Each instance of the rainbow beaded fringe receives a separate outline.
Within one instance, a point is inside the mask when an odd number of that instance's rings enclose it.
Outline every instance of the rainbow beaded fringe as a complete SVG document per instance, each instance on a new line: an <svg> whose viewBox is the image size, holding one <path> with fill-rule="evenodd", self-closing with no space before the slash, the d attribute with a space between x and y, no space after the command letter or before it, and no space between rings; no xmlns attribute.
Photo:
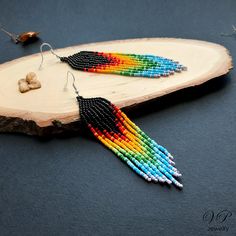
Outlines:
<svg viewBox="0 0 236 236"><path fill-rule="evenodd" d="M82 51L71 56L65 57L60 57L61 62L66 62L74 69L91 72L102 73L106 73L122 75L127 76L136 76L143 77L158 78L164 76L168 76L180 71L186 70L186 67L173 60L162 57L151 55L126 54L118 53L110 53L87 51Z"/></svg>
<svg viewBox="0 0 236 236"><path fill-rule="evenodd" d="M78 95L77 99L79 104L81 119L97 139L112 151L136 173L147 181L151 181L172 184L172 183L178 187L182 188L184 186L176 179L181 176L180 172L175 168L172 155L163 147L158 144L147 135L137 126L117 107L106 99L98 97L99 98L84 98Z"/></svg>

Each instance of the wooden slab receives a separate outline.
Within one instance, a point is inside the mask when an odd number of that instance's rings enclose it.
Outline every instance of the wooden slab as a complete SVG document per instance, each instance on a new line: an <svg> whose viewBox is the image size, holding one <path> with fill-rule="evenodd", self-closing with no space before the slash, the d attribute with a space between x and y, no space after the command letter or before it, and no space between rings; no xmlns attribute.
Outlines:
<svg viewBox="0 0 236 236"><path fill-rule="evenodd" d="M186 66L188 70L171 76L158 79L91 73L72 70L67 64L61 62L53 55L48 51L44 53L44 62L42 70L38 69L41 59L40 54L36 54L14 60L0 65L0 131L9 132L23 132L29 134L34 134L41 135L45 133L60 132L65 126L69 129L73 129L78 126L75 122L79 120L79 109L75 99L75 94L71 85L71 81L67 91L63 90L66 80L66 75L68 70L72 71L77 79L76 83L81 95L85 97L93 97L100 96L108 99L120 107L125 107L140 103L148 100L162 96L180 89L201 84L211 79L227 73L232 67L232 59L225 47L213 43L195 40L167 38L148 38L142 39L125 40L104 42L76 46L55 50L61 56L67 56L82 50L92 50L108 52L115 52L145 54L152 54L173 59ZM17 81L31 71L36 72L43 88L22 94L18 90Z"/></svg>

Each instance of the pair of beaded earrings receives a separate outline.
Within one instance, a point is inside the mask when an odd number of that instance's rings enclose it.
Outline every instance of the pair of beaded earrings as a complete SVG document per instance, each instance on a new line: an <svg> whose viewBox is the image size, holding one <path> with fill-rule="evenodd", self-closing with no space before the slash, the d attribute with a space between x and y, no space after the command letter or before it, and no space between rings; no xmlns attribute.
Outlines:
<svg viewBox="0 0 236 236"><path fill-rule="evenodd" d="M177 179L182 175L174 166L173 156L162 146L152 139L128 118L123 111L106 99L101 97L89 98L85 98L80 95L78 90L75 85L75 76L68 70L67 77L66 87L67 87L69 75L73 77L73 87L77 96L79 111L82 123L99 141L113 152L123 161L136 173L147 181L151 181L163 183L172 184L180 188L184 187ZM49 44L45 43L40 46L42 59L40 67L41 69L43 61L42 47L45 45L49 46L52 53L62 60L68 62L73 68L88 71L96 72L115 73L125 75L132 75L137 76L141 74L151 77L157 77L162 76L174 71L178 72L185 68L176 62L166 59L153 56L145 56L130 54L117 54L90 52L80 52L68 58L57 56ZM114 58L122 58L120 61L116 59L118 64L122 62L121 66L113 64ZM167 66L161 69L159 65L161 61ZM154 61L149 65L150 58ZM130 64L124 64L129 60ZM142 63L146 63L145 66L141 66ZM101 66L104 62L106 66ZM87 62L85 64L85 57Z"/></svg>

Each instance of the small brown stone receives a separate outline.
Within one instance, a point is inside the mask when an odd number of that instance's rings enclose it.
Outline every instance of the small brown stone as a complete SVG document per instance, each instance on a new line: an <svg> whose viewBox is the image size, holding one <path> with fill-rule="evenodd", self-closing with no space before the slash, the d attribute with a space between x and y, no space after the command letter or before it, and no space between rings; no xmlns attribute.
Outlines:
<svg viewBox="0 0 236 236"><path fill-rule="evenodd" d="M40 81L36 80L35 82L35 80L27 85L30 87L28 88L32 89L36 89L41 88L41 84Z"/></svg>
<svg viewBox="0 0 236 236"><path fill-rule="evenodd" d="M39 80L38 81L37 76L34 72L30 72L26 75L26 79L20 79L18 82L20 92L24 93L25 92L26 92L32 89L36 89L41 88L41 84Z"/></svg>
<svg viewBox="0 0 236 236"><path fill-rule="evenodd" d="M19 91L22 93L24 93L30 90L30 89L26 80L24 79L20 79L18 82L19 87Z"/></svg>
<svg viewBox="0 0 236 236"><path fill-rule="evenodd" d="M37 75L33 72L29 72L26 76L26 80L29 84L30 83L34 81L37 80Z"/></svg>

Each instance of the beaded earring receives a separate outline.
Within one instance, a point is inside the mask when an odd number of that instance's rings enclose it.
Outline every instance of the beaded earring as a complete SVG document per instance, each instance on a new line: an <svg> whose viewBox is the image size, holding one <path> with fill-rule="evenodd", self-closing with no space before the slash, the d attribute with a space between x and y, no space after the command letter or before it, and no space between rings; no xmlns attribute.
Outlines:
<svg viewBox="0 0 236 236"><path fill-rule="evenodd" d="M67 77L67 81L65 87L66 89L67 87L69 75L72 75L73 79L73 87L77 95L77 99L79 107L79 112L82 123L100 142L116 154L116 156L126 163L132 170L147 181L161 182L162 183L173 184L180 188L184 187L176 178L180 177L181 173L174 167L173 157L167 150L167 149L158 144L146 134L136 125L116 106L106 99L101 97L89 98L84 98L80 96L75 84L75 76L68 70Z"/></svg>
<svg viewBox="0 0 236 236"><path fill-rule="evenodd" d="M116 74L126 76L133 76L144 77L157 78L174 74L176 72L180 72L187 69L186 67L173 60L162 57L151 55L126 54L120 53L110 53L90 51L81 51L77 53L67 57L62 57L57 55L52 48L50 44L44 42L40 47L42 59L40 67L42 66L43 60L43 56L42 51L44 46L48 46L52 54L54 55L63 62L67 63L74 69L89 72L103 73Z"/></svg>

